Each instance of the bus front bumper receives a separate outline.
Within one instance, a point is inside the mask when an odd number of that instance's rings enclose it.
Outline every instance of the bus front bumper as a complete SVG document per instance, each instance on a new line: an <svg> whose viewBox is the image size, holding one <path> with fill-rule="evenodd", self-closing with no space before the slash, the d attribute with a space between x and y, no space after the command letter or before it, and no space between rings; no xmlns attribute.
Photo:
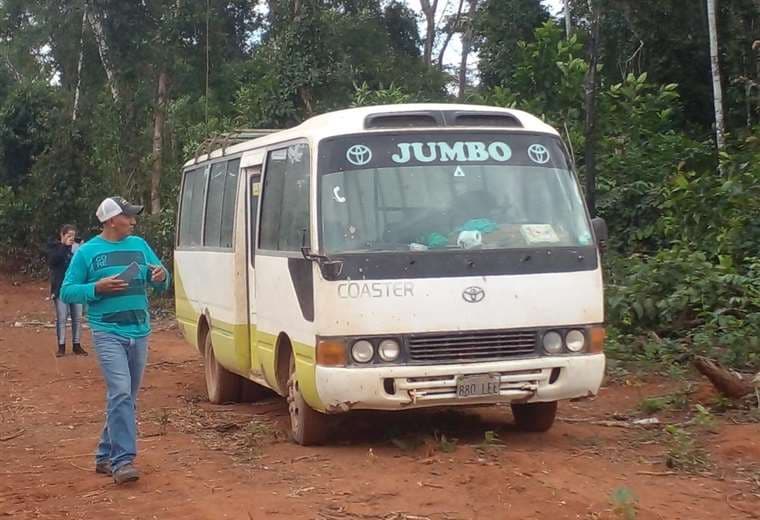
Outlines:
<svg viewBox="0 0 760 520"><path fill-rule="evenodd" d="M353 409L376 410L395 410L436 406L447 406L485 404L504 402L538 402L555 401L596 395L601 385L605 367L605 354L547 357L480 363L415 366L390 366L343 368L316 366L316 385L318 394L326 413L342 413ZM457 377L480 374L498 375L498 394L462 398L457 396Z"/></svg>

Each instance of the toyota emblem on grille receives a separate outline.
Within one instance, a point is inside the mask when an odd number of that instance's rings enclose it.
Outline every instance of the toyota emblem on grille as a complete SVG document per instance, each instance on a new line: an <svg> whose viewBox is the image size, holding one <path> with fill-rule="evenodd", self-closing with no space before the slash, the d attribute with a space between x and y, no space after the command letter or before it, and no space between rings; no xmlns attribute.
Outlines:
<svg viewBox="0 0 760 520"><path fill-rule="evenodd" d="M482 301L485 297L485 291L480 287L472 286L465 289L462 294L462 298L469 303L478 303Z"/></svg>

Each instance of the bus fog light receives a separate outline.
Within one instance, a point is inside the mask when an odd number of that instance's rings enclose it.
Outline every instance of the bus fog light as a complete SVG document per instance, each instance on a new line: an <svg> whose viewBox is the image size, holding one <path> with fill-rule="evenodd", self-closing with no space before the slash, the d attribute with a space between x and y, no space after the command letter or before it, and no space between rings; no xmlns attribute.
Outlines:
<svg viewBox="0 0 760 520"><path fill-rule="evenodd" d="M558 332L550 331L543 335L543 347L546 352L550 354L556 354L561 353L562 349L562 337Z"/></svg>
<svg viewBox="0 0 760 520"><path fill-rule="evenodd" d="M374 348L372 344L368 341L364 340L359 340L353 344L351 350L352 358L357 362L362 363L366 363L370 361L373 357L374 353Z"/></svg>
<svg viewBox="0 0 760 520"><path fill-rule="evenodd" d="M585 344L585 336L582 331L578 330L571 330L566 334L565 341L568 349L572 352L580 352L584 350Z"/></svg>
<svg viewBox="0 0 760 520"><path fill-rule="evenodd" d="M399 357L400 351L400 347L399 343L395 340L390 339L386 339L379 344L378 353L381 359L386 362L395 361Z"/></svg>

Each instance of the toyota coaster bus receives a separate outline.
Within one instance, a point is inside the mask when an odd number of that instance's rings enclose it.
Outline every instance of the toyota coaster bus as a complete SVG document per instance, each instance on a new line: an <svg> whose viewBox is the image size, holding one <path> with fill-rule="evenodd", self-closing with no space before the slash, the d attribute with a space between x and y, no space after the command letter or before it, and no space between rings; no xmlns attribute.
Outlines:
<svg viewBox="0 0 760 520"><path fill-rule="evenodd" d="M568 153L556 130L526 112L483 106L438 104L409 104L349 109L317 116L292 129L269 133L195 157L184 164L174 260L177 319L185 338L202 353L209 399L215 403L238 401L250 385L264 385L288 399L293 440L304 445L329 442L331 416L354 410L391 410L510 403L518 427L541 432L551 428L559 400L591 396L598 392L604 372L603 286L599 244L607 238L605 222L589 217Z"/></svg>

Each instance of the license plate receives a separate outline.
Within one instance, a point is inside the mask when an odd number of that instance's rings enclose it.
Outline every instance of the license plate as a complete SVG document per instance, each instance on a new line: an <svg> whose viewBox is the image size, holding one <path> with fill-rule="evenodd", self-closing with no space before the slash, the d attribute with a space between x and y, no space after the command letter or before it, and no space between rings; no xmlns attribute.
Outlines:
<svg viewBox="0 0 760 520"><path fill-rule="evenodd" d="M485 396L495 396L499 395L500 383L498 374L479 374L477 375L461 375L457 376L456 384L457 388L457 398L465 398Z"/></svg>

